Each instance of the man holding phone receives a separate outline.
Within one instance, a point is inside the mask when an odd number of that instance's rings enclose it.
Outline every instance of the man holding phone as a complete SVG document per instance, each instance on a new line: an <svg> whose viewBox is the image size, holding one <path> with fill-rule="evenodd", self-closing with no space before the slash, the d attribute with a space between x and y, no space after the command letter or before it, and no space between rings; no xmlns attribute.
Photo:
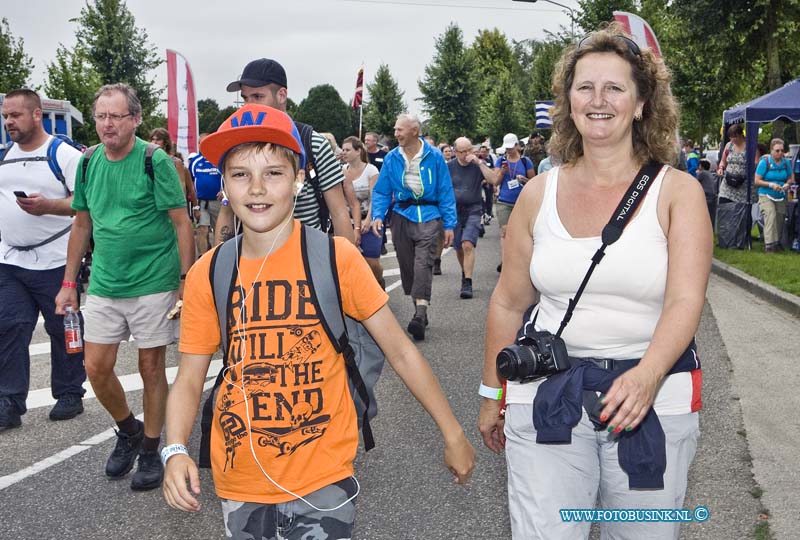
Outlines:
<svg viewBox="0 0 800 540"><path fill-rule="evenodd" d="M0 432L21 426L21 416L26 412L30 367L29 347L40 311L44 318L44 327L51 340L51 381L52 395L57 401L50 413L51 420L67 420L83 412L82 396L84 392L82 385L86 377L83 364L83 353L67 354L64 336L63 316L55 314L55 297L61 288L73 211L71 205L76 172L81 153L67 144L60 144L50 153L53 138L43 129L41 100L34 91L22 89L6 93L2 106L2 115L12 143L0 160L0 231L0 340ZM64 184L53 172L49 159L55 159L64 177Z"/></svg>

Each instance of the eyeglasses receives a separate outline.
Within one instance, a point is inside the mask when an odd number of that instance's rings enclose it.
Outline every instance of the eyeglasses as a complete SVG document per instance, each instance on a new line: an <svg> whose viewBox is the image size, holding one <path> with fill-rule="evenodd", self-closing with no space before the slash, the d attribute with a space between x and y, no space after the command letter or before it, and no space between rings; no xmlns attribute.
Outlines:
<svg viewBox="0 0 800 540"><path fill-rule="evenodd" d="M617 35L612 37L613 38L624 43L627 47L630 52L635 56L641 56L641 50L639 46L636 42L629 38L623 35ZM580 50L585 46L589 46L591 44L595 34L589 34L582 39L578 44L577 49Z"/></svg>
<svg viewBox="0 0 800 540"><path fill-rule="evenodd" d="M774 151L782 153L785 152L785 149L783 148L773 148L773 152Z"/></svg>
<svg viewBox="0 0 800 540"><path fill-rule="evenodd" d="M131 113L123 114L109 113L111 114L105 113L94 114L93 118L97 122L103 122L107 120L111 120L113 122L117 122L121 120L126 117L133 116Z"/></svg>

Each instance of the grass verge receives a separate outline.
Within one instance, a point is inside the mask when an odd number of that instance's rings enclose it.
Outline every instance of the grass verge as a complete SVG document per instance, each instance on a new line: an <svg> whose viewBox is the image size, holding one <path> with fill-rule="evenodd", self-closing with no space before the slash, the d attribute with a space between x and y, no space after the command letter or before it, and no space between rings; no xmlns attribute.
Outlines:
<svg viewBox="0 0 800 540"><path fill-rule="evenodd" d="M715 246L714 251L715 258L779 289L794 295L800 296L800 254L787 250L781 253L765 253L763 243L754 241L751 250L722 249Z"/></svg>

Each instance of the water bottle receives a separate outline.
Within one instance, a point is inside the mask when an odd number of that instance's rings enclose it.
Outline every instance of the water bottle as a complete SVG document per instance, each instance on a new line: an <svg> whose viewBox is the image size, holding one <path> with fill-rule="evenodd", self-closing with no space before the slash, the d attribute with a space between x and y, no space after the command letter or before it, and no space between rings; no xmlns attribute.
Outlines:
<svg viewBox="0 0 800 540"><path fill-rule="evenodd" d="M70 305L65 308L64 324L66 348L66 353L71 354L77 353L83 351L83 343L78 313L74 312Z"/></svg>

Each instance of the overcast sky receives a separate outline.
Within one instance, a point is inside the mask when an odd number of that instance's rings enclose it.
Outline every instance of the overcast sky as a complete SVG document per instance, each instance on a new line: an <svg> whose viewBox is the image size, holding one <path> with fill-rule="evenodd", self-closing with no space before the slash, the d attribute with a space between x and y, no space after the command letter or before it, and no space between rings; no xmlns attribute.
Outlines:
<svg viewBox="0 0 800 540"><path fill-rule="evenodd" d="M364 62L366 83L370 83L379 64L386 63L405 94L404 99L412 112L420 112L418 81L424 74L424 68L432 59L435 38L443 33L450 21L457 22L468 45L480 29L497 27L510 39L544 38L546 30L557 31L560 25L569 26L569 15L559 7L542 1L532 4L503 0L291 0L284 2L273 0L195 1L185 0L128 0L127 4L139 27L147 31L150 43L165 57L165 49L172 48L183 54L191 65L198 99L212 97L223 107L233 103L235 95L225 91L226 84L238 78L247 61L262 57L277 59L287 70L289 97L299 103L314 85L331 83L347 103L352 98L358 68ZM25 0L5 3L1 15L7 18L13 35L24 39L25 50L34 62L33 85L44 85L47 64L53 61L58 43L74 46L76 23L69 20L79 16L83 0ZM152 74L160 86L166 86L166 64ZM565 4L577 9L577 0L560 0Z"/></svg>

